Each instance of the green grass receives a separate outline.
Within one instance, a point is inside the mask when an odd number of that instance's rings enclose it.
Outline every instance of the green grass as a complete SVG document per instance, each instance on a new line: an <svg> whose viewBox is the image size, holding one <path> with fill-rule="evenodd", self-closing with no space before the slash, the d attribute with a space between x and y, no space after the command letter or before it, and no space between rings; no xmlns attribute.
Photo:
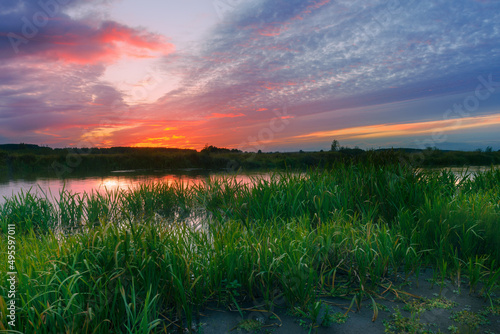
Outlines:
<svg viewBox="0 0 500 334"><path fill-rule="evenodd" d="M402 315L399 309L396 309L395 313L392 315L392 319L384 322L385 329L384 333L397 334L420 334L429 333L430 331L426 328L427 326L420 322L420 317L419 319L418 313L412 313L410 317L406 317Z"/></svg>
<svg viewBox="0 0 500 334"><path fill-rule="evenodd" d="M27 191L8 199L0 206L1 254L7 253L6 233L8 224L16 224L16 267L18 274L18 330L41 333L79 332L92 333L144 333L169 331L176 327L191 328L202 309L210 303L239 310L243 302L263 299L269 309L284 301L288 307L305 310L316 322L321 310L319 296L342 296L353 300L352 306L374 297L382 283L398 274L408 277L426 267L433 267L441 280L459 276L467 279L471 289L487 295L498 285L500 254L500 196L497 186L500 182L500 172L493 170L479 174L473 179L458 179L448 171L427 173L401 165L363 164L336 164L332 169L302 173L278 172L265 179L255 179L253 184L237 183L234 178L207 181L204 185L188 187L179 185L147 184L127 191L81 194L61 193L59 201ZM0 259L0 280L6 282L7 260ZM190 214L201 211L202 226L193 226ZM0 289L0 309L5 305L7 291L4 284ZM414 326L399 317L387 326ZM440 304L432 304L418 307L445 307ZM1 323L9 329L4 317Z"/></svg>

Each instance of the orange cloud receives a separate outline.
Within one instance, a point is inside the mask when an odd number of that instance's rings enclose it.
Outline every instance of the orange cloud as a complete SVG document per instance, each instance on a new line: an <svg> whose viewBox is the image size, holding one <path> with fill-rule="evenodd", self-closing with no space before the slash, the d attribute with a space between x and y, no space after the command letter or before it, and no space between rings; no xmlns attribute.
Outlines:
<svg viewBox="0 0 500 334"><path fill-rule="evenodd" d="M500 114L486 116L462 118L434 121L398 124L383 124L348 128L329 131L321 131L293 137L299 139L309 139L329 137L333 137L349 139L374 138L420 135L431 134L442 132L450 132L473 128L478 128L496 125L500 125Z"/></svg>
<svg viewBox="0 0 500 334"><path fill-rule="evenodd" d="M46 132L40 131L34 131L35 133L44 135L58 138L61 138L62 136L58 134L54 134Z"/></svg>
<svg viewBox="0 0 500 334"><path fill-rule="evenodd" d="M133 147L163 147L184 148L192 148L190 144L189 145L189 140L185 140L186 136L178 136L174 135L170 137L168 136L160 137L146 138L137 143L130 145Z"/></svg>

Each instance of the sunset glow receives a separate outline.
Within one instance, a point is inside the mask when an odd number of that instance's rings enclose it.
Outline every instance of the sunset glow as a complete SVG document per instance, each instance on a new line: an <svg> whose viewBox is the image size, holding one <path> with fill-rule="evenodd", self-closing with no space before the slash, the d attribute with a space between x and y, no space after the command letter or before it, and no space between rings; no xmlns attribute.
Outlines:
<svg viewBox="0 0 500 334"><path fill-rule="evenodd" d="M435 146L439 148L470 150L489 146L500 150L500 5L499 1L410 2L305 0L237 0L167 2L122 0L20 1L8 0L0 2L0 144L24 142L55 147L108 147L115 146L201 148L207 144L251 151L288 151L328 149L332 140L337 138L342 144L366 148Z"/></svg>
<svg viewBox="0 0 500 334"><path fill-rule="evenodd" d="M373 138L405 136L427 135L440 136L448 132L459 131L466 129L494 127L500 125L500 114L489 116L473 117L449 120L435 121L401 124L382 124L360 127L347 128L339 130L319 132L298 136L295 138L320 138L324 137L329 138L349 139L356 138Z"/></svg>

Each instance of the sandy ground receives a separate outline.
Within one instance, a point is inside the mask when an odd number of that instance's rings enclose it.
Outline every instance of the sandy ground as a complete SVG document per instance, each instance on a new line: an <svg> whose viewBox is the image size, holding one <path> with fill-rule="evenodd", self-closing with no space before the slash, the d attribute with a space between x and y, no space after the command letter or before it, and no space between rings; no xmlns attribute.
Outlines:
<svg viewBox="0 0 500 334"><path fill-rule="evenodd" d="M310 329L311 320L292 315L284 308L275 308L274 311L277 317L268 312L244 311L244 319L238 311L208 308L202 311L198 328L195 333L213 334L230 333L272 333L281 334L316 333L342 333L349 334L360 333L365 334L384 333L385 328L384 323L392 320L396 309L399 308L403 317L412 318L412 313L404 310L405 304L424 300L412 298L409 294L430 299L435 299L441 296L446 300L457 304L450 309L436 308L424 311L414 317L416 321L427 325L424 330L418 333L453 333L455 326L455 333L495 333L500 334L500 314L489 314L486 318L488 323L480 325L476 328L463 324L451 319L452 312L457 312L465 309L476 313L490 306L490 302L476 293L469 295L469 287L465 283L459 292L457 287L449 282L442 289L436 284L432 285L428 280L432 277L432 272L428 270L420 275L418 287L415 279L410 280L411 283L403 287L398 287L398 291L404 291L410 294L400 293L396 295L393 291L388 291L375 301L379 304L379 312L378 317L375 321L371 321L374 314L371 299L364 300L359 311L355 309L351 310L345 324L334 324L329 327L321 326ZM324 298L329 313L340 312L345 313L349 307L351 300L336 298ZM264 324L260 328L248 330L243 328L245 324ZM242 308L255 309L256 304L239 305ZM401 328L392 331L396 333L405 333ZM497 299L500 295L500 291L496 291Z"/></svg>

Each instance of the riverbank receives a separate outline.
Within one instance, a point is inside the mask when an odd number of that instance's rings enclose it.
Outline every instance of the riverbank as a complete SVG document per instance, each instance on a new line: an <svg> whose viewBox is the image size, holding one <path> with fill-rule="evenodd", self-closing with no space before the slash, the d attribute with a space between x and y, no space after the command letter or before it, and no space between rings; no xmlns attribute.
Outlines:
<svg viewBox="0 0 500 334"><path fill-rule="evenodd" d="M452 329L493 330L498 323L498 279L500 275L499 170L482 171L473 179L458 180L452 172L425 173L403 165L340 164L329 170L277 174L249 185L236 182L232 179L214 180L195 187L151 183L128 192L63 196L57 204L29 194L8 199L1 207L2 253L7 255L9 224L15 225L18 310L16 330L39 333L66 332L127 333L172 332L178 329L197 327L194 332L259 330L263 332L285 328L305 332L323 331L331 325L340 332L356 328L405 332L399 326L413 325L416 332L428 332L426 315L444 310L435 322L442 332ZM1 259L2 282L7 282L7 259ZM2 285L3 308L8 302L8 290ZM259 313L267 315L263 328ZM379 318L372 324L374 313ZM197 220L190 219L198 212Z"/></svg>
<svg viewBox="0 0 500 334"><path fill-rule="evenodd" d="M405 164L415 167L472 166L500 165L500 151L448 151L433 149L407 149L403 148L368 150L342 147L332 151L306 152L242 152L235 149L228 149L209 146L199 152L190 149L117 147L109 148L77 148L55 149L24 144L10 145L0 145L0 174L5 178L30 177L34 175L50 177L65 178L83 175L108 173L117 170L171 170L194 169L226 171L230 172L264 170L306 170L310 168L327 168L340 163Z"/></svg>

